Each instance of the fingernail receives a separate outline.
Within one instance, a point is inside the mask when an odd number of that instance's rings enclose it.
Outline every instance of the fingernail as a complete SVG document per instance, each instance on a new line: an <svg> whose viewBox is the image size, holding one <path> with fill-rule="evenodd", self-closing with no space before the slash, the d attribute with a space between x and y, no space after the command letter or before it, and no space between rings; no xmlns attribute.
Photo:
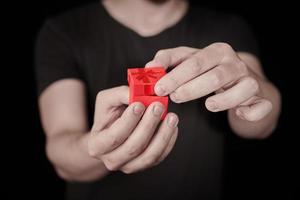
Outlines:
<svg viewBox="0 0 300 200"><path fill-rule="evenodd" d="M160 105L155 105L153 109L153 114L156 116L161 116L164 110L164 108Z"/></svg>
<svg viewBox="0 0 300 200"><path fill-rule="evenodd" d="M138 115L141 115L139 114L143 113L144 109L144 106L142 105L135 105L133 109L133 112Z"/></svg>
<svg viewBox="0 0 300 200"><path fill-rule="evenodd" d="M158 85L155 87L155 93L159 96L164 96L165 94L165 89L162 87L164 86Z"/></svg>
<svg viewBox="0 0 300 200"><path fill-rule="evenodd" d="M236 115L243 120L245 120L245 119L242 112L238 109L236 111Z"/></svg>
<svg viewBox="0 0 300 200"><path fill-rule="evenodd" d="M178 118L172 115L170 115L169 117L168 115L167 123L170 128L174 128L177 127L178 122Z"/></svg>
<svg viewBox="0 0 300 200"><path fill-rule="evenodd" d="M219 108L215 101L211 100L207 100L206 103L207 108L211 111L215 111L213 112L218 111Z"/></svg>

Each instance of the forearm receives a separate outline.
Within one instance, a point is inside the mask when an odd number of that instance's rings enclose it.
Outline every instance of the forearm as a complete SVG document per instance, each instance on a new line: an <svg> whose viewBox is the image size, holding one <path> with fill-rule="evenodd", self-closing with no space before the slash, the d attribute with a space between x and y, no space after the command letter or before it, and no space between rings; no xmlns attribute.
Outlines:
<svg viewBox="0 0 300 200"><path fill-rule="evenodd" d="M47 155L49 159L53 164L59 176L68 181L91 181L96 179L100 179L107 175L108 171L104 165L101 161L93 158L88 154L87 142L89 134L65 132L52 137L47 137L47 143L46 147Z"/></svg>
<svg viewBox="0 0 300 200"><path fill-rule="evenodd" d="M268 137L273 131L276 127L277 123L280 113L281 103L281 99L280 94L277 88L269 82L263 79L263 83L261 85L261 93L260 95L267 99L271 101L273 107L272 110L267 116L260 120L255 122L252 122L244 120L238 117L235 112L235 109L230 109L228 112L228 117L229 123L233 131L238 135L245 138L251 138L262 139Z"/></svg>

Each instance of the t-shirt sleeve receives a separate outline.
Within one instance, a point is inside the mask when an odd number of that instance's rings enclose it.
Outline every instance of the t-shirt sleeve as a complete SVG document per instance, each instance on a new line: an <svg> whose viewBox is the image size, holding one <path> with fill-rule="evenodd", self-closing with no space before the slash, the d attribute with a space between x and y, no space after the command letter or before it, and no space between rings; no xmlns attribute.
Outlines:
<svg viewBox="0 0 300 200"><path fill-rule="evenodd" d="M75 55L73 45L70 38L64 32L59 30L52 21L47 20L40 30L36 41L35 52L35 75L36 79L37 91L38 96L51 84L57 81L62 79L69 78L82 79L82 78Z"/></svg>
<svg viewBox="0 0 300 200"><path fill-rule="evenodd" d="M255 34L253 30L249 24L242 18L237 16L231 16L223 29L224 31L225 29L225 42L226 42L232 46L235 50L235 51L242 52L247 52L257 56L259 56L259 49Z"/></svg>

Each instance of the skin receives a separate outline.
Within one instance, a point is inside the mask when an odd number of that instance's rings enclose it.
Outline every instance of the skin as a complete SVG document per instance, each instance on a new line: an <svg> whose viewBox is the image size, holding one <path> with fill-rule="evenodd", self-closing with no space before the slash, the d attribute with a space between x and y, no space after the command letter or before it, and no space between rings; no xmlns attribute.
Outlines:
<svg viewBox="0 0 300 200"><path fill-rule="evenodd" d="M174 113L168 113L164 121L160 122L160 117L164 109L163 105L158 102L152 103L147 109L140 103L134 103L128 106L128 86L122 86L101 91L98 93L95 103L94 123L91 129L88 128L84 83L76 79L64 79L55 82L45 89L39 98L39 104L42 123L47 138L46 147L47 156L54 166L59 176L68 181L90 181L103 178L111 171L118 170L128 174L143 170L156 165L163 161L171 151L178 135L178 116ZM228 121L233 131L238 135L245 138L267 138L276 126L277 120L280 113L280 94L274 85L266 79L259 61L256 57L248 53L236 52L227 43L214 43L203 49L197 49L189 47L179 47L171 49L160 50L146 66L159 65L173 68L170 73L160 79L155 88L157 95L170 95L171 100L178 104L203 97L211 93L215 94L207 99L205 105L209 111L216 112L227 110L228 114ZM113 17L139 34L145 37L157 34L180 20L187 10L188 5L186 1L176 0L157 1L153 0L106 0L102 3ZM133 8L137 12L130 12Z"/></svg>
<svg viewBox="0 0 300 200"><path fill-rule="evenodd" d="M176 103L182 103L203 97L211 93L216 94L206 99L205 105L208 110L212 112L228 111L228 117L229 123L234 132L238 135L245 138L265 138L269 136L275 128L280 111L280 95L276 87L269 82L263 74L261 65L256 57L247 53L235 52L229 44L223 43L214 43L203 49L198 49L187 47L179 47L171 49L161 50L156 54L153 60L147 63L146 67L156 65L169 66L173 66L174 69L158 81L155 87L155 91L157 95L170 95L171 100Z"/></svg>

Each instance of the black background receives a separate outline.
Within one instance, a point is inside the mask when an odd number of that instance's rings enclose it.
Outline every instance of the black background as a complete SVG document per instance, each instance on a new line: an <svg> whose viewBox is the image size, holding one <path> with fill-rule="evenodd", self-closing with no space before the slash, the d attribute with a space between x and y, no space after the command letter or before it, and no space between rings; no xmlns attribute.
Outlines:
<svg viewBox="0 0 300 200"><path fill-rule="evenodd" d="M266 74L281 90L283 101L282 114L277 129L270 139L259 141L246 141L233 136L228 137L228 146L226 150L226 166L224 170L224 199L296 199L296 195L299 196L299 168L296 163L299 159L297 135L296 123L297 119L296 111L297 107L296 96L299 84L297 79L298 57L299 48L297 42L300 36L296 34L296 29L299 25L294 10L295 6L286 1L282 2L263 4L268 2L252 1L241 1L237 2L229 1L192 1L192 4L202 4L223 11L232 12L243 16L253 28L261 48L261 58ZM4 26L4 31L8 36L2 37L9 46L5 49L5 56L2 68L3 72L2 79L4 88L2 98L2 110L7 112L2 112L2 116L5 120L1 138L1 167L3 167L1 178L3 185L0 190L6 199L26 198L31 199L63 199L64 191L64 182L58 178L46 158L44 148L45 139L40 124L38 113L33 70L33 52L36 35L45 18L87 2L87 0L44 0L37 2L24 2L6 7L8 12L2 19L8 23Z"/></svg>

